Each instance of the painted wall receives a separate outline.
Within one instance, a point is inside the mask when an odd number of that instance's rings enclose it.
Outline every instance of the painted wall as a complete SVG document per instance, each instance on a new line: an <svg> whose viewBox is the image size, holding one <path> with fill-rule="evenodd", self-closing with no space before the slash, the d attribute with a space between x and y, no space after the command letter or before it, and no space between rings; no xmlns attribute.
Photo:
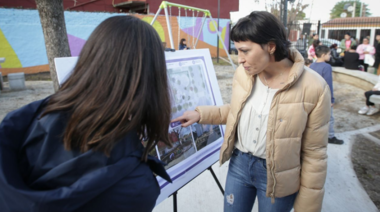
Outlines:
<svg viewBox="0 0 380 212"><path fill-rule="evenodd" d="M1 64L2 68L17 68L44 65L48 63L42 29L39 17L37 10L5 9L0 7L0 57L6 57L6 62ZM78 56L85 42L97 25L107 18L113 16L122 14L116 13L101 13L65 11L65 18L70 48L72 56ZM172 16L170 20L175 48L178 49L178 31L180 34L180 38L184 38L188 40L189 47L195 42L195 38L201 28L202 18L181 17L180 19ZM203 26L197 48L209 48L212 56L216 56L216 31L210 20L206 20L205 25ZM169 38L166 21L164 16L159 16L154 26L163 41L170 47ZM219 29L228 49L229 31L229 19L221 19ZM139 18L150 23L152 16L135 15ZM220 44L221 51L220 52L221 56L227 56Z"/></svg>

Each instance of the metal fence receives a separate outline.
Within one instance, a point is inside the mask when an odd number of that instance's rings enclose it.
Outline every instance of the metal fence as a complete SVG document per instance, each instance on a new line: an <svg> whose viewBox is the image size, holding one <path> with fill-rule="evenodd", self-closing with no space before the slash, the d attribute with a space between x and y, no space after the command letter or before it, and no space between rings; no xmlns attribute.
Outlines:
<svg viewBox="0 0 380 212"><path fill-rule="evenodd" d="M321 25L319 21L311 22L307 22L303 21L305 22L289 23L287 26L288 38L292 43L293 46L305 57L307 57L307 51L310 45L311 45L312 39L313 34L319 34L320 29Z"/></svg>

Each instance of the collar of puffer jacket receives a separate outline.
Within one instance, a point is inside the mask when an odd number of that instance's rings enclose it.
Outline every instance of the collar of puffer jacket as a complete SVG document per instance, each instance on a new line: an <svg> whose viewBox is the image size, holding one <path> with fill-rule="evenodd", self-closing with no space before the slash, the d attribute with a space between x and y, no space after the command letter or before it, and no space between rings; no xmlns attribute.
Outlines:
<svg viewBox="0 0 380 212"><path fill-rule="evenodd" d="M287 84L296 82L302 74L304 70L305 66L304 65L304 59L302 55L295 49L294 48L290 48L289 51L289 58L292 62L293 60L293 65L291 69L288 77Z"/></svg>

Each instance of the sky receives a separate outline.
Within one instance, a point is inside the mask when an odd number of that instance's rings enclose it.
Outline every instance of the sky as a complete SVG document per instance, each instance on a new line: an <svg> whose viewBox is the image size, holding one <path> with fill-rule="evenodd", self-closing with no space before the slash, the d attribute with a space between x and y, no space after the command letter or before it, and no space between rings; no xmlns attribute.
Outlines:
<svg viewBox="0 0 380 212"><path fill-rule="evenodd" d="M305 9L306 18L310 18L311 21L315 21L320 20L323 22L329 20L330 14L329 16L331 10L337 2L341 0L302 0L303 4L309 4L309 7ZM273 0L259 0L259 3L256 3L255 0L239 0L239 12L235 13L231 13L231 18L234 23L240 18L248 14L252 11L257 10L265 10L265 2L269 3ZM366 3L372 14L372 16L380 16L380 0L363 0L360 2ZM296 0L296 4L299 0ZM290 7L290 3L288 6Z"/></svg>

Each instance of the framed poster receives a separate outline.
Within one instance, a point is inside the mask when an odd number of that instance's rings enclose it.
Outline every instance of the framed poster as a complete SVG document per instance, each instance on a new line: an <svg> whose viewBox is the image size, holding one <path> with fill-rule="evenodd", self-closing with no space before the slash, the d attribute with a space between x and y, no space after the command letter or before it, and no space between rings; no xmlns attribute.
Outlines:
<svg viewBox="0 0 380 212"><path fill-rule="evenodd" d="M225 127L221 125L204 125L196 123L188 127L184 127L178 122L170 124L168 133L173 143L171 148L161 142L149 153L167 164L165 168L172 179L174 183L168 183L164 179L157 177L161 192L156 204L158 204L182 187L197 176L206 169L218 161L220 147L223 141ZM170 85L172 100L172 119L179 117L187 110L194 110L197 106L206 105L217 105L219 106L223 104L221 95L210 54L209 49L198 49L196 50L185 50L173 52L165 52L168 77ZM69 57L67 58L55 58L56 67L59 83L62 84L67 78L74 67L78 57Z"/></svg>

